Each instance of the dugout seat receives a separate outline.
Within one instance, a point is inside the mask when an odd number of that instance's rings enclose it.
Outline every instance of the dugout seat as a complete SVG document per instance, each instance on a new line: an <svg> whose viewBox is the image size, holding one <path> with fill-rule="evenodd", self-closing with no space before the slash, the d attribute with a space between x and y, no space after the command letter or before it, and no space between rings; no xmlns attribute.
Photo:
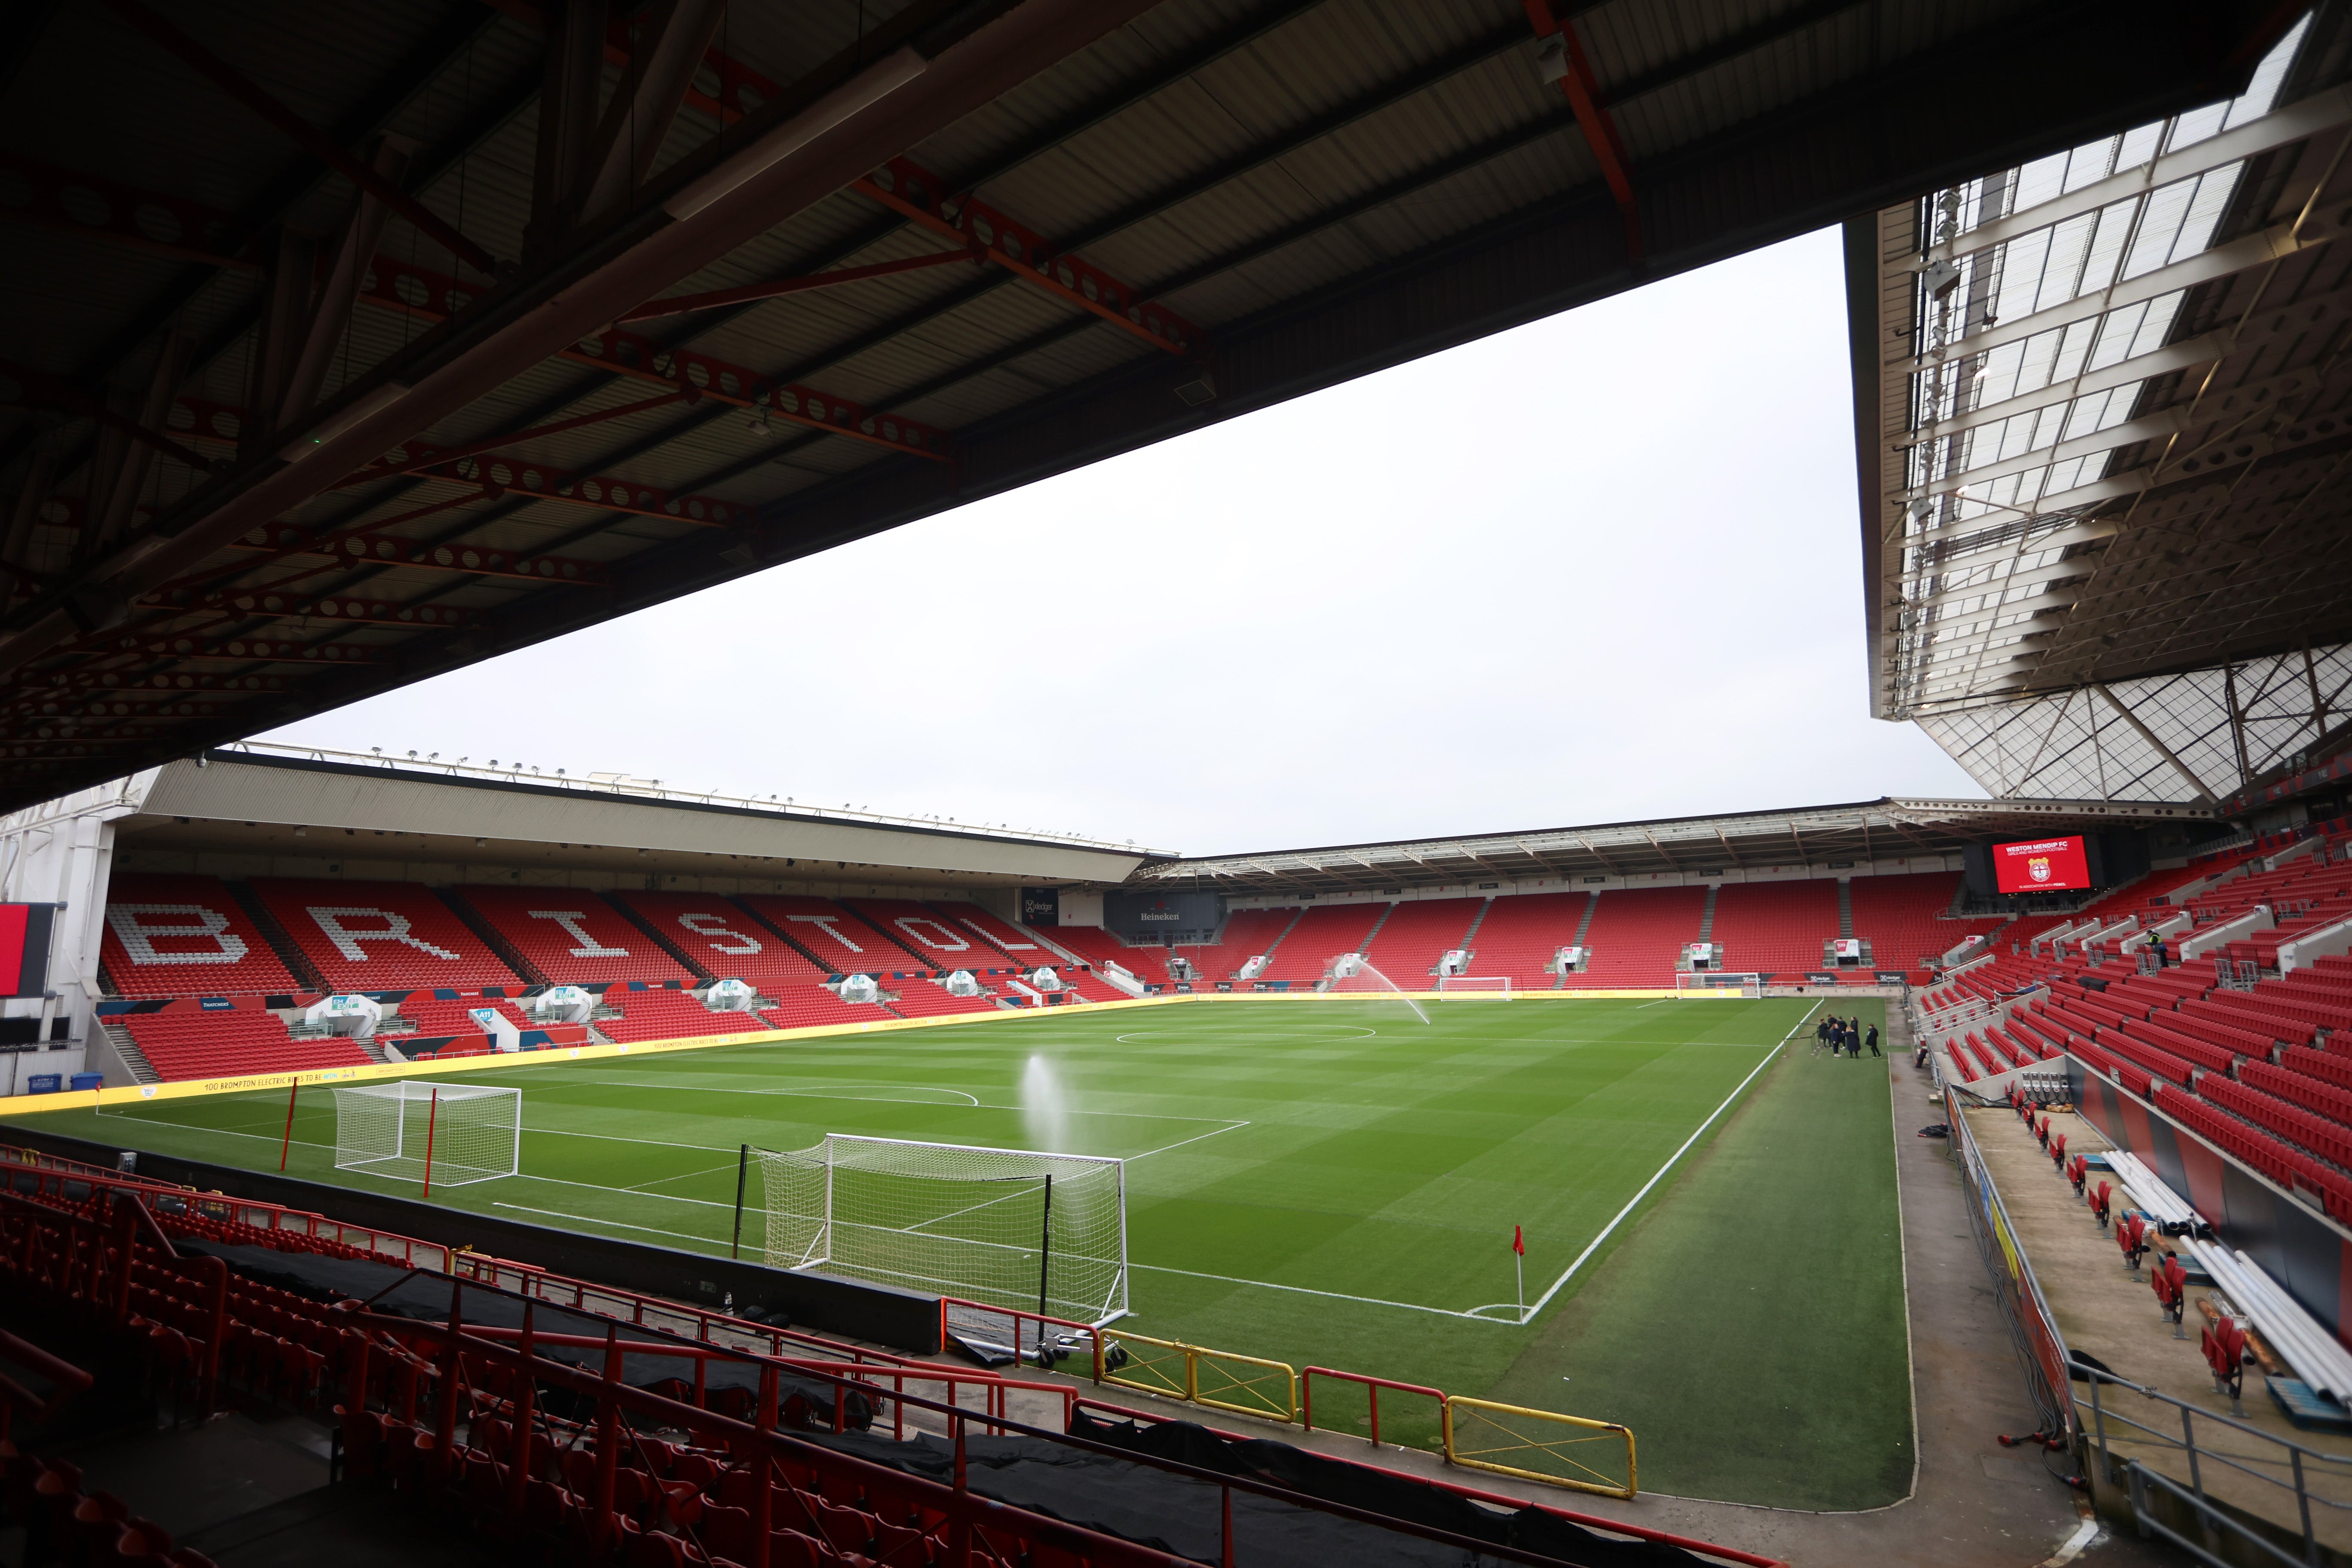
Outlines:
<svg viewBox="0 0 2352 1568"><path fill-rule="evenodd" d="M2107 1230L2110 1221L2112 1198L2114 1190L2110 1183L2102 1179L2089 1199L2095 1218L2103 1233Z"/></svg>
<svg viewBox="0 0 2352 1568"><path fill-rule="evenodd" d="M2088 1168L2086 1156L2077 1153L2067 1163L2064 1169L2077 1199L2086 1201L2085 1190L2087 1184Z"/></svg>
<svg viewBox="0 0 2352 1568"><path fill-rule="evenodd" d="M2158 1300L2160 1314L2173 1324L2176 1338L2186 1338L2181 1331L2186 1294L2186 1271L2175 1253L2168 1251L2149 1271L2151 1286Z"/></svg>
<svg viewBox="0 0 2352 1568"><path fill-rule="evenodd" d="M2147 1219L2138 1211L2126 1211L2115 1224L2113 1233L2131 1271L2137 1275L2148 1247Z"/></svg>
<svg viewBox="0 0 2352 1568"><path fill-rule="evenodd" d="M2216 1392L2230 1395L2233 1415L2244 1415L2241 1400L2244 1363L2248 1350L2246 1337L2233 1318L2223 1314L2202 1330L2200 1348L2214 1378Z"/></svg>

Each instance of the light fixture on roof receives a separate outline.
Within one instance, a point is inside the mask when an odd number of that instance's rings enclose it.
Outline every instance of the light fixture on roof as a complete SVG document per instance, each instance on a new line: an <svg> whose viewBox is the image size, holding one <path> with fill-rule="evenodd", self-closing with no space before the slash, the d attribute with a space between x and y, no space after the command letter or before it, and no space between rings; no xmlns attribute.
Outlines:
<svg viewBox="0 0 2352 1568"><path fill-rule="evenodd" d="M487 847L487 840L484 838L477 838L474 842L475 847Z"/></svg>

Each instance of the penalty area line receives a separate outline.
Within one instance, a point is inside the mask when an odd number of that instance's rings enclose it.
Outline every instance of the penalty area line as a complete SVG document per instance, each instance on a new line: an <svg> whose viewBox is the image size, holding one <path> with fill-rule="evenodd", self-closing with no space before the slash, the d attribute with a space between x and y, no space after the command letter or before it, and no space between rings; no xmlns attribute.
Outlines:
<svg viewBox="0 0 2352 1568"><path fill-rule="evenodd" d="M1477 1319L1475 1313L1283 1284L1243 1279L1163 1266L1148 1265L1129 1262L1130 1269L1164 1273L1247 1287L1303 1294L1322 1298L1402 1310L1408 1310L1453 1318L1492 1321L1488 1319Z"/></svg>
<svg viewBox="0 0 2352 1568"><path fill-rule="evenodd" d="M1772 1061L1822 1004L1818 999L1781 1039L1651 1177L1542 1295L1536 1303L1525 1309L1518 1321L1523 1325L1538 1315L1699 1138L1744 1091L1748 1085Z"/></svg>

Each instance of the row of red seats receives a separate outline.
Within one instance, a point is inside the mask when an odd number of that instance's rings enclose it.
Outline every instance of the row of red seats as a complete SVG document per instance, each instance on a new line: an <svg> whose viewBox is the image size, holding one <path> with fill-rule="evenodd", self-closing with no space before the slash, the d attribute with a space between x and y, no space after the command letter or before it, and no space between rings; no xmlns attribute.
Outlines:
<svg viewBox="0 0 2352 1568"><path fill-rule="evenodd" d="M354 1041L342 1037L294 1040L277 1014L257 1008L212 1012L173 1012L124 1015L118 1017L141 1052L164 1080L176 1080L371 1065L373 1059Z"/></svg>

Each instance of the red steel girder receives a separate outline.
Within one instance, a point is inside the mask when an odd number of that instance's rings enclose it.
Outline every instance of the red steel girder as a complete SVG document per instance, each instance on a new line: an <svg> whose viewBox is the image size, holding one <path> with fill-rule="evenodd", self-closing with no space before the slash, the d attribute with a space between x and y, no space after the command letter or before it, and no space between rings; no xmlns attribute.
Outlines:
<svg viewBox="0 0 2352 1568"><path fill-rule="evenodd" d="M1555 16L1549 0L1522 0L1526 14L1538 39L1560 38L1565 69L1559 81L1622 215L1624 221L1629 258L1639 263L1644 251L1638 204L1630 177L1631 160L1619 132L1601 100L1600 89L1571 23Z"/></svg>
<svg viewBox="0 0 2352 1568"><path fill-rule="evenodd" d="M699 390L689 388L621 405L464 444L429 458L409 459L405 464L388 464L361 470L339 482L338 488L347 488L373 479L412 473L433 464L494 452L534 439L564 433L676 403L698 401Z"/></svg>
<svg viewBox="0 0 2352 1568"><path fill-rule="evenodd" d="M100 0L121 18L308 152L396 212L421 232L486 276L495 276L499 267L493 256L373 168L274 98L256 83L138 0Z"/></svg>
<svg viewBox="0 0 2352 1568"><path fill-rule="evenodd" d="M835 268L818 273L698 294L656 299L622 316L622 322L642 321L767 300L810 289L826 288L962 261L980 263L984 258L974 247L857 267Z"/></svg>
<svg viewBox="0 0 2352 1568"><path fill-rule="evenodd" d="M467 544L430 542L371 530L329 534L286 522L249 531L233 549L259 552L272 559L298 556L323 556L345 566L404 567L559 585L608 588L612 580L607 564L575 558Z"/></svg>
<svg viewBox="0 0 2352 1568"><path fill-rule="evenodd" d="M1050 240L976 197L956 195L942 179L901 155L853 184L852 187L932 232L980 247L989 259L1034 285L1110 322L1168 353L1184 357L1205 358L1210 348L1205 331L1076 255L1057 255Z"/></svg>
<svg viewBox="0 0 2352 1568"><path fill-rule="evenodd" d="M60 378L6 358L0 358L0 377L16 378L29 395L47 399L77 414L113 428L200 473L210 474L213 461L151 429L102 405Z"/></svg>
<svg viewBox="0 0 2352 1568"><path fill-rule="evenodd" d="M333 644L307 644L282 637L232 638L226 641L207 643L184 636L172 636L147 641L136 651L148 657L174 659L226 660L250 663L293 663L320 667L354 664L379 665L393 662L377 655L389 650Z"/></svg>
<svg viewBox="0 0 2352 1568"><path fill-rule="evenodd" d="M331 595L318 599L262 590L229 590L205 596L200 607L250 617L310 619L343 625L383 626L401 629L483 630L488 624L478 612L452 606L406 604L374 597Z"/></svg>
<svg viewBox="0 0 2352 1568"><path fill-rule="evenodd" d="M245 218L165 193L148 191L0 151L0 217L87 236L173 258L246 270L257 270L258 263L245 254L253 235Z"/></svg>
<svg viewBox="0 0 2352 1568"><path fill-rule="evenodd" d="M1138 292L1076 256L1055 257L1042 237L989 205L966 197L958 202L944 182L901 156L852 186L936 233L973 245L1024 279L1113 322L1171 353L1206 358L1207 334L1170 310L1139 301ZM704 57L719 87L717 97L690 89L685 101L727 124L783 92L782 86L713 47ZM532 26L545 26L544 9L531 0L488 0L496 9ZM606 59L624 66L630 59L630 38L625 25L616 19L608 34Z"/></svg>
<svg viewBox="0 0 2352 1568"><path fill-rule="evenodd" d="M799 384L780 383L746 367L688 349L669 349L636 333L614 330L580 340L556 356L599 370L673 388L692 384L705 396L814 429L937 461L951 461L949 433L908 418L874 414L856 404ZM362 283L362 300L437 321L471 303L479 291L452 278L378 255Z"/></svg>

